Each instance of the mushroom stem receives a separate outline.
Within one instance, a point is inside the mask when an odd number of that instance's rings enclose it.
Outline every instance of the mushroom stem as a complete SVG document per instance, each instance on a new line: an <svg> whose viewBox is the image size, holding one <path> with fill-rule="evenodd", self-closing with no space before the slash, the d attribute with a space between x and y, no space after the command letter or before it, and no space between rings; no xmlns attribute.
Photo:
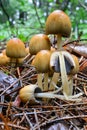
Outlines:
<svg viewBox="0 0 87 130"><path fill-rule="evenodd" d="M70 95L72 95L73 91L73 76L71 75L69 75L69 85Z"/></svg>
<svg viewBox="0 0 87 130"><path fill-rule="evenodd" d="M34 95L36 99L36 97L41 98L49 98L53 99L56 98L60 99L65 100L65 99L70 101L79 101L83 100L79 98L80 99L76 99L82 95L82 93L76 94L78 95L71 96L70 95L68 99L66 99L66 97L65 96L56 94L50 92L46 92L44 93L35 93Z"/></svg>
<svg viewBox="0 0 87 130"><path fill-rule="evenodd" d="M67 77L65 64L64 57L61 51L60 50L59 57L60 67L61 77L63 89L63 93L66 98L67 99L70 94L70 90L71 91L69 87L68 78Z"/></svg>
<svg viewBox="0 0 87 130"><path fill-rule="evenodd" d="M52 79L50 83L49 90L55 90L54 84L53 83L57 84L59 76L59 73L54 72Z"/></svg>
<svg viewBox="0 0 87 130"><path fill-rule="evenodd" d="M39 73L37 78L37 82L40 89L43 91L42 78L42 73Z"/></svg>
<svg viewBox="0 0 87 130"><path fill-rule="evenodd" d="M61 42L62 40L62 36L59 34L57 34L57 50L61 50L62 46Z"/></svg>
<svg viewBox="0 0 87 130"><path fill-rule="evenodd" d="M48 73L44 73L44 89L43 87L44 91L48 91Z"/></svg>

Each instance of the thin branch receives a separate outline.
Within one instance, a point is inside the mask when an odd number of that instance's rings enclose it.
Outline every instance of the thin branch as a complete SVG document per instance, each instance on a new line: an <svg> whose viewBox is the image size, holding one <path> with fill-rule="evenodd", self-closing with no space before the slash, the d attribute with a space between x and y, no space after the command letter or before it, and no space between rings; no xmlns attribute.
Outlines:
<svg viewBox="0 0 87 130"><path fill-rule="evenodd" d="M6 16L9 22L9 16L7 12L4 7L3 2L2 0L1 0L0 5L1 3L1 7Z"/></svg>
<svg viewBox="0 0 87 130"><path fill-rule="evenodd" d="M43 27L43 26L40 20L40 18L37 11L36 4L34 0L32 0L34 7L36 14L37 17L40 25L41 27L42 29Z"/></svg>
<svg viewBox="0 0 87 130"><path fill-rule="evenodd" d="M86 6L79 0L80 5L87 11L87 6Z"/></svg>

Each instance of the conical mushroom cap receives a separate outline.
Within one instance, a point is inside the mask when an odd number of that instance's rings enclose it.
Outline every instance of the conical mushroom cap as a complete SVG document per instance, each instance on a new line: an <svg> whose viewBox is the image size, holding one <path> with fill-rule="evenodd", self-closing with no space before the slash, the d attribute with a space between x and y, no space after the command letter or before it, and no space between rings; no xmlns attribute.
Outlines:
<svg viewBox="0 0 87 130"><path fill-rule="evenodd" d="M51 52L47 50L41 50L41 51L36 54L38 55L36 55L34 60L33 60L32 64L36 69L39 73L45 73L49 71L50 69L50 58Z"/></svg>
<svg viewBox="0 0 87 130"><path fill-rule="evenodd" d="M67 16L63 11L59 10L56 10L52 12L48 17L46 23L46 34L59 34L64 37L69 37L71 33L71 22L69 16L68 18L68 14Z"/></svg>
<svg viewBox="0 0 87 130"><path fill-rule="evenodd" d="M47 35L43 34L36 34L38 35L34 35L31 39L29 45L29 50L30 54L35 55L40 51L43 50L50 50L51 46L50 40L49 39Z"/></svg>
<svg viewBox="0 0 87 130"><path fill-rule="evenodd" d="M6 55L11 58L21 58L25 57L27 53L26 52L25 45L24 44L20 39L16 38L14 38L10 39L7 43L6 50Z"/></svg>

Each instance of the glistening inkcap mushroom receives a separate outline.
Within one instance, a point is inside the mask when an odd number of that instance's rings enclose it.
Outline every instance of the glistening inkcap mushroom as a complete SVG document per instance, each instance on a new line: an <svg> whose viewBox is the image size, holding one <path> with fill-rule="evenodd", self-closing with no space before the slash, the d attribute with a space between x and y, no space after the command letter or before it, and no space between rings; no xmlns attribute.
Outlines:
<svg viewBox="0 0 87 130"><path fill-rule="evenodd" d="M61 44L61 38L64 37L69 37L71 33L71 23L70 19L67 14L66 14L61 10L56 10L52 12L48 17L46 21L46 32L47 36L49 34L56 34L57 36L57 49L60 49L62 45Z"/></svg>
<svg viewBox="0 0 87 130"><path fill-rule="evenodd" d="M6 54L9 58L10 56L11 62L15 62L16 65L17 63L18 58L23 58L27 55L24 43L19 39L17 38L13 38L11 39L7 42L6 49Z"/></svg>
<svg viewBox="0 0 87 130"><path fill-rule="evenodd" d="M41 102L43 97L43 99L46 98L44 99L49 98L54 98L55 99L56 98L61 99L65 99L64 96L56 94L54 93L56 92L42 92L42 90L35 84L29 84L31 85L27 85L20 89L19 94L17 97L18 98L14 101L14 105L18 105L17 104L19 105L21 101L25 103L27 102L31 103L31 104L36 102L37 103ZM70 99L71 101L75 101L75 99L71 100L73 99ZM70 97L72 98L72 96Z"/></svg>
<svg viewBox="0 0 87 130"><path fill-rule="evenodd" d="M42 92L40 88L36 85L32 84L28 85L27 85L20 89L19 94L19 96L23 103L24 102L31 101L32 99L32 103L34 101L38 102L39 100L39 98L35 98L35 93L41 93Z"/></svg>
<svg viewBox="0 0 87 130"><path fill-rule="evenodd" d="M42 81L42 76L39 77L39 75L38 78L38 85L42 90L47 91L48 89L48 73L50 70L50 58L51 52L47 50L40 50L42 51L38 52L33 61L32 64L36 69L38 73L39 74L37 75L42 74L40 75L44 74L44 86L43 88Z"/></svg>
<svg viewBox="0 0 87 130"><path fill-rule="evenodd" d="M74 56L72 56L69 52L65 51L59 51L59 52L57 51L55 52L53 52L50 59L50 65L51 69L58 73L60 73L61 77L63 92L63 93L67 100L68 98L68 97L72 95L72 91L73 85L72 83L73 79L73 75L77 73L79 69L79 63L78 59ZM71 83L69 83L68 78L67 76L70 75L71 77Z"/></svg>
<svg viewBox="0 0 87 130"><path fill-rule="evenodd" d="M29 45L29 51L31 55L35 55L41 50L50 50L51 46L50 40L49 39L47 35L43 34L38 34L34 35L30 40Z"/></svg>

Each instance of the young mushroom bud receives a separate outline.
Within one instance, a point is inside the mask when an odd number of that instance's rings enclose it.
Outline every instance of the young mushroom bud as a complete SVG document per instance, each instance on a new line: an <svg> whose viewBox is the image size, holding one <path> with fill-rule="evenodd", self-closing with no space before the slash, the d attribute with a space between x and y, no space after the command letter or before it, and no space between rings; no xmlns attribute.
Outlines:
<svg viewBox="0 0 87 130"><path fill-rule="evenodd" d="M46 21L46 32L47 36L49 34L56 34L57 36L57 49L61 49L61 38L64 37L69 37L71 33L71 22L69 16L68 18L68 14L67 16L63 11L59 10L56 10L52 12L48 17Z"/></svg>

